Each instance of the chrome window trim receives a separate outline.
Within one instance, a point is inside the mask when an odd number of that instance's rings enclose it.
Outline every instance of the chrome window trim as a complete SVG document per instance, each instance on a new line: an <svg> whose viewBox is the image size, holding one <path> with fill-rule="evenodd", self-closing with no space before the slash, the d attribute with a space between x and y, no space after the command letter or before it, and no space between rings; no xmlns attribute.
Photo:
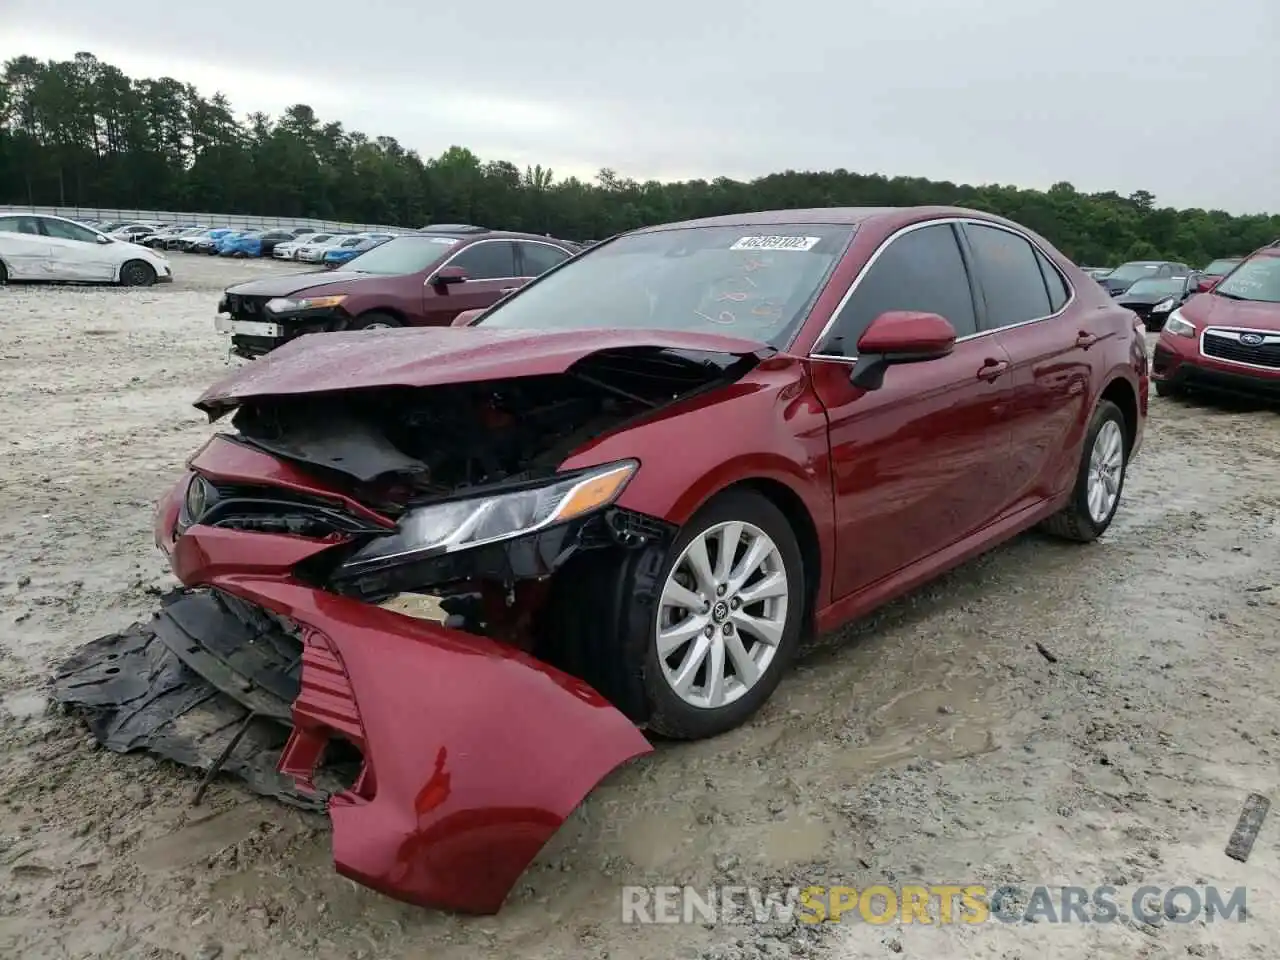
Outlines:
<svg viewBox="0 0 1280 960"><path fill-rule="evenodd" d="M1263 330L1254 328L1214 326L1210 325L1201 331L1197 345L1201 356L1214 362L1228 364L1250 369L1265 370L1273 373L1280 371L1280 367L1256 364L1205 354L1204 349L1205 336L1211 335L1239 342L1240 335L1246 333L1255 333L1264 337L1261 345L1280 344L1280 334L1273 330Z"/></svg>
<svg viewBox="0 0 1280 960"><path fill-rule="evenodd" d="M1002 230L1022 239L1043 256L1058 273L1069 292L1068 298L1060 309L1045 316L976 332L956 339L958 344L1008 330L1019 328L1059 317L1069 309L1077 297L1076 287L1039 243L1021 231L1001 224L973 217L946 217L912 223L895 231L879 245L856 275L849 288L833 310L831 316L814 341L815 348L821 345L835 324L843 310L870 270L888 247L902 236L925 227L956 224L970 224ZM820 353L811 349L807 359L851 362L857 361L857 354L838 356Z"/></svg>
<svg viewBox="0 0 1280 960"><path fill-rule="evenodd" d="M430 285L435 274L449 265L454 259L479 245L491 243L534 243L552 247L567 253L566 260L572 259L574 253L551 241L506 237L479 240L469 243L462 249L450 254L444 261L432 269L424 285ZM462 284L473 283L482 283L503 282L511 280L530 279L524 276L509 276L503 277L464 280ZM516 254L513 245L513 260ZM553 269L561 265L557 264Z"/></svg>

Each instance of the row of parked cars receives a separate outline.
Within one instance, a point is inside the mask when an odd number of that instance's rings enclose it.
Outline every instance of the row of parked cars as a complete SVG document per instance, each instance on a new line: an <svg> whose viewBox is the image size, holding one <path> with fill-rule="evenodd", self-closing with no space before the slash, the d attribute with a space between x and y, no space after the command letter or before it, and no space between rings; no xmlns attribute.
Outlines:
<svg viewBox="0 0 1280 960"><path fill-rule="evenodd" d="M1150 260L1126 262L1117 267L1087 267L1081 268L1123 306L1131 310L1142 319L1148 331L1159 331L1171 313L1196 294L1209 291L1241 262L1243 258L1234 257L1214 260L1203 269L1196 270L1181 262Z"/></svg>

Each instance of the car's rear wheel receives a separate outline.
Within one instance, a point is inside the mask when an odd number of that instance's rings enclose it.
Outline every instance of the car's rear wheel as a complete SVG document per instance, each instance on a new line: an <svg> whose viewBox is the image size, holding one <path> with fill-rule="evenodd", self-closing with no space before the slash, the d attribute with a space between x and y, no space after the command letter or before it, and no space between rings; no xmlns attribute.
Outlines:
<svg viewBox="0 0 1280 960"><path fill-rule="evenodd" d="M354 330L365 330L398 328L404 325L396 317L380 311L371 311L357 317L347 329Z"/></svg>
<svg viewBox="0 0 1280 960"><path fill-rule="evenodd" d="M131 260L122 265L119 275L119 281L122 286L150 286L156 281L156 271L151 265L139 260Z"/></svg>
<svg viewBox="0 0 1280 960"><path fill-rule="evenodd" d="M1074 487L1068 505L1043 524L1046 531L1057 536L1080 542L1090 542L1098 538L1110 526L1122 495L1130 443L1123 414L1114 403L1102 399L1096 408L1087 433Z"/></svg>
<svg viewBox="0 0 1280 960"><path fill-rule="evenodd" d="M7 283L8 277L7 269L4 263L0 261L0 285Z"/></svg>
<svg viewBox="0 0 1280 960"><path fill-rule="evenodd" d="M805 570L798 542L784 514L763 495L742 490L726 492L712 501L689 522L674 541L662 570L659 594L643 664L643 686L648 705L648 728L672 738L697 739L716 735L743 724L772 695L797 647L803 614Z"/></svg>

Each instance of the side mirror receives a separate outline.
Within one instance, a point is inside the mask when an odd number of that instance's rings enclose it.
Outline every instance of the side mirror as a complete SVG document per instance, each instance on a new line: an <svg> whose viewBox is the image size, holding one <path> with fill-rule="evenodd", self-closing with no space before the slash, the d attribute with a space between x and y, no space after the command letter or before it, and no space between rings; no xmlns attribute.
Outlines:
<svg viewBox="0 0 1280 960"><path fill-rule="evenodd" d="M464 327L468 326L485 311L485 307L464 311L455 316L450 325L454 327Z"/></svg>
<svg viewBox="0 0 1280 960"><path fill-rule="evenodd" d="M445 266L430 277L429 283L434 286L443 287L464 282L468 279L467 272L460 267L452 266Z"/></svg>
<svg viewBox="0 0 1280 960"><path fill-rule="evenodd" d="M96 243L101 244L108 244L113 242L110 238L102 234L98 234L96 238Z"/></svg>
<svg viewBox="0 0 1280 960"><path fill-rule="evenodd" d="M850 383L868 390L878 389L882 384L885 370L891 365L921 362L942 358L952 353L956 340L955 328L945 318L937 314L903 311L890 311L877 316L860 337L857 344L857 359L850 375Z"/></svg>
<svg viewBox="0 0 1280 960"><path fill-rule="evenodd" d="M1211 277L1200 278L1196 285L1196 292L1205 293L1210 291L1217 285L1221 278Z"/></svg>

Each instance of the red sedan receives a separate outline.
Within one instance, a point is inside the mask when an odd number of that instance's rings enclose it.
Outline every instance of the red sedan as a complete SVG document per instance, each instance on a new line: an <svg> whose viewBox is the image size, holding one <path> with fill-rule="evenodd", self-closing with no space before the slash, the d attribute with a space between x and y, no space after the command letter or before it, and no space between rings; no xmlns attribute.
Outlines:
<svg viewBox="0 0 1280 960"><path fill-rule="evenodd" d="M1147 416L1147 358L1140 324L1041 237L1003 219L956 208L806 210L737 215L644 229L606 241L545 274L463 327L322 334L293 341L210 388L196 404L214 420L234 411L233 430L207 442L157 512L155 538L186 587L153 621L91 643L62 668L54 696L91 712L94 732L112 750L149 749L196 767L237 773L259 790L303 805L318 792L332 819L335 864L342 873L407 902L495 912L520 873L581 799L613 767L652 749L640 729L675 738L709 737L742 724L774 691L803 634L830 630L1035 525L1072 540L1093 541L1110 525Z"/></svg>

